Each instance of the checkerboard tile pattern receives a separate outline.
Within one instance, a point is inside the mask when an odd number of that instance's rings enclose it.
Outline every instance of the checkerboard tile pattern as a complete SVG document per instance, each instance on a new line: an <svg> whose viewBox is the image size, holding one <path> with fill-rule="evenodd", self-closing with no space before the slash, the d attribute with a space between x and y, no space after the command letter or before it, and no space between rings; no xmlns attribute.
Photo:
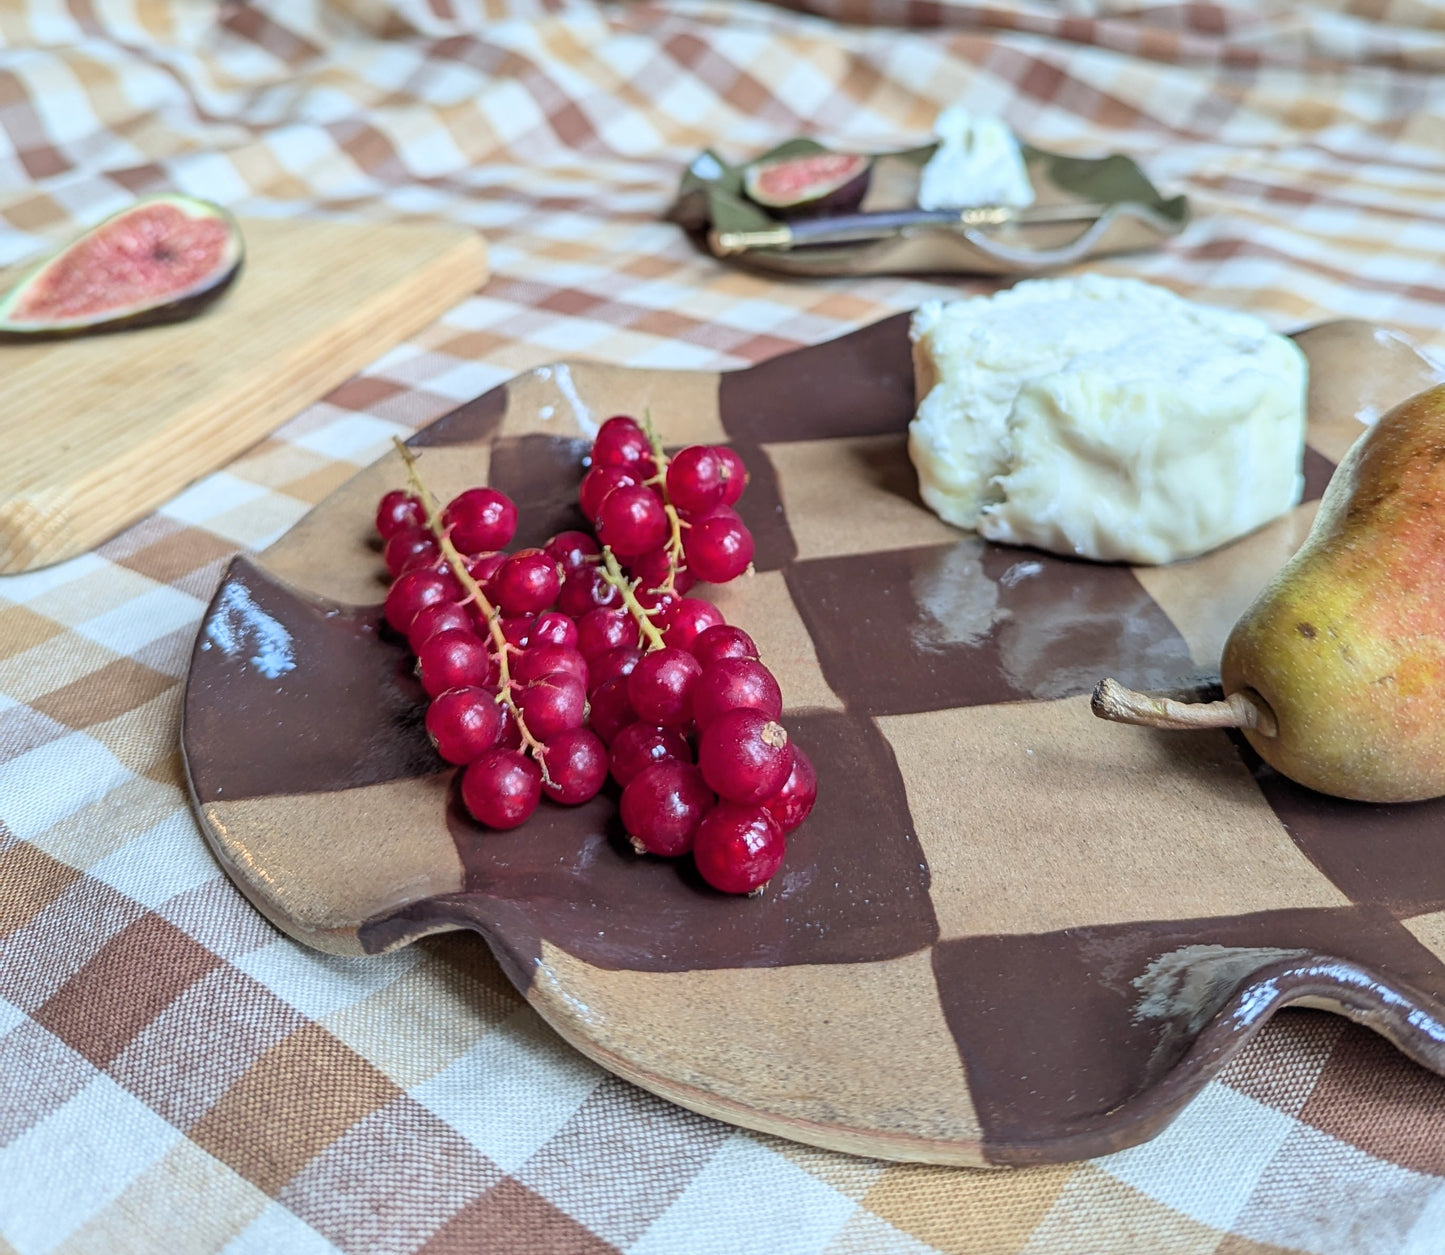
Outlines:
<svg viewBox="0 0 1445 1255"><path fill-rule="evenodd" d="M1424 0L1331 0L1313 5L956 3L952 0L799 0L802 12L709 0L665 0L624 7L514 0L318 0L310 5L10 5L0 20L0 263L17 262L149 191L176 187L250 214L449 218L488 234L496 279L479 295L151 517L84 558L0 583L0 1251L464 1251L1095 1252L1445 1252L1445 1087L1364 1032L1312 1011L1281 1016L1159 1140L1091 1164L993 1174L857 1161L726 1128L667 1105L593 1069L547 1035L474 938L443 937L362 968L307 952L275 934L210 863L187 809L176 746L179 694L196 622L230 552L266 546L397 433L412 430L511 375L570 354L643 367L739 367L978 282L880 278L789 285L719 268L658 219L682 162L707 143L739 156L805 130L860 147L909 143L949 101L1002 115L1038 145L1081 154L1123 150L1195 200L1199 221L1167 251L1102 264L1222 304L1254 308L1283 328L1331 316L1370 317L1440 344L1445 292L1445 219L1438 206L1445 34ZM827 536L796 536L798 546L825 557ZM787 449L767 453L785 476Z"/></svg>

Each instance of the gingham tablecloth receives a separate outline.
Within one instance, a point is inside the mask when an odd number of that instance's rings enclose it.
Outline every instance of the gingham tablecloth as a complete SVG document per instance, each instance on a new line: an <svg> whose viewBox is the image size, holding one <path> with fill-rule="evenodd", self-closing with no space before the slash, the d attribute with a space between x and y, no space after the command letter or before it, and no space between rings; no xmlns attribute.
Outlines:
<svg viewBox="0 0 1445 1255"><path fill-rule="evenodd" d="M946 102L1001 116L1039 146L1086 155L1129 152L1165 187L1193 197L1199 221L1168 249L1099 266L1265 315L1282 329L1334 315L1377 319L1440 345L1445 318L1445 6L1427 1L957 4L919 0L817 0L814 13L691 0L624 5L518 0L39 1L0 9L0 263L18 260L149 191L177 188L249 213L452 219L487 233L496 274L485 290L229 465L90 555L0 585L0 1253L93 1252L774 1252L796 1255L950 1252L1445 1252L1445 1087L1369 1033L1317 1012L1286 1012L1154 1142L1092 1163L1002 1173L896 1166L812 1150L709 1122L611 1078L559 1042L512 990L475 936L442 936L383 959L341 960L306 951L265 924L218 871L188 810L176 744L181 687L198 618L230 553L264 546L399 435L514 373L564 354L659 367L737 367L974 284L897 280L774 282L721 268L659 219L684 161L708 143L739 157L804 131L844 145L898 147L918 140Z"/></svg>

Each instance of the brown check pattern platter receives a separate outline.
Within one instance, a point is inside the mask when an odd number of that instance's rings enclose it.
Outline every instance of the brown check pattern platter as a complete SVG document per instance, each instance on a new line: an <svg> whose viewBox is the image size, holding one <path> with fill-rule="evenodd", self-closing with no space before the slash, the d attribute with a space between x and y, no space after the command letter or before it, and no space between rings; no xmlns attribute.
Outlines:
<svg viewBox="0 0 1445 1255"><path fill-rule="evenodd" d="M603 1067L698 1112L834 1150L945 1164L1020 1165L1100 1156L1155 1136L1281 1006L1322 1006L1368 1025L1426 1067L1445 1072L1445 866L1433 854L1445 802L1379 808L1324 798L1275 775L1226 733L1171 734L1099 724L1086 695L1100 675L1145 688L1190 689L1211 683L1223 635L1254 592L1303 537L1320 493L1359 420L1432 382L1436 372L1407 342L1365 323L1324 323L1298 336L1313 368L1305 502L1271 526L1203 559L1159 569L1098 565L990 544L945 526L918 503L905 440L914 400L906 314L835 340L724 375L561 363L528 372L442 417L411 440L441 494L487 481L519 502L524 546L581 521L574 503L589 429L612 412L648 410L672 442L731 442L753 473L740 508L757 536L756 573L714 593L729 620L748 628L781 681L789 728L819 766L820 802L761 900L714 895L684 865L630 854L607 794L580 808L545 807L517 832L494 834L469 821L420 724L425 703L404 646L380 627L381 564L368 532L376 498L403 479L394 453L347 482L262 556L233 563L202 624L185 697L183 746L196 808L220 862L262 912L294 937L335 954L383 954L440 930L476 929L544 1020Z"/></svg>
<svg viewBox="0 0 1445 1255"><path fill-rule="evenodd" d="M487 289L150 517L81 559L0 585L0 1254L67 1255L441 1252L856 1255L1133 1255L1438 1255L1445 1250L1445 1083L1376 1035L1329 1012L1290 1009L1272 1018L1156 1139L1102 1159L1001 1172L894 1163L835 1153L709 1121L600 1070L539 1022L473 931L445 934L378 956L331 956L278 934L220 872L189 812L178 747L182 689L199 622L234 553L258 553L388 445L498 383L564 356L648 368L735 370L950 294L992 291L993 283L918 278L782 281L716 265L660 217L688 160L709 145L737 160L804 132L844 148L917 144L949 102L996 114L1032 143L1081 156L1121 151L1197 210L1190 229L1163 249L1101 261L1092 269L1153 280L1195 300L1259 314L1281 329L1352 317L1401 328L1438 350L1445 321L1445 219L1440 208L1445 29L1426 0L1312 0L1312 4L799 0L809 14L744 1L262 0L242 5L27 3L0 6L0 260L19 263L148 192L186 189L246 215L445 220L484 232L495 268Z"/></svg>

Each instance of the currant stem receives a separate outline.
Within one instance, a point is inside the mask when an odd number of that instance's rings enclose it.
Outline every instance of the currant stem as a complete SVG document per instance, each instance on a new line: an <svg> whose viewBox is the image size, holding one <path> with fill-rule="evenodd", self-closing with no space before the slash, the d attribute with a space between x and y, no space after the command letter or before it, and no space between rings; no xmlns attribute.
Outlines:
<svg viewBox="0 0 1445 1255"><path fill-rule="evenodd" d="M620 591L624 604L636 622L647 642L649 652L664 648L665 642L661 633L651 619L650 613L635 597L635 583L626 578L615 555L609 547L604 546L602 550L604 569L601 573L606 582Z"/></svg>
<svg viewBox="0 0 1445 1255"><path fill-rule="evenodd" d="M1266 737L1278 736L1278 724L1273 711L1259 694L1249 688L1230 693L1224 700L1206 703L1188 703L1132 690L1112 678L1099 681L1092 695L1091 708L1096 716L1108 720L1171 730L1187 730L1217 728L1237 728L1253 730Z"/></svg>
<svg viewBox="0 0 1445 1255"><path fill-rule="evenodd" d="M682 533L683 521L669 497L666 484L666 473L670 460L665 453L663 443L653 424L649 409L645 409L642 426L649 443L658 473L647 482L657 486L664 502L664 509L669 521L670 531L666 548L669 564L669 574L660 586L649 591L660 594L674 594L676 590L676 574L683 552Z"/></svg>
<svg viewBox="0 0 1445 1255"><path fill-rule="evenodd" d="M667 577L659 587L650 591L660 594L674 594L676 590L676 580L678 568L683 554L682 529L684 524L677 510L666 498L666 490L664 486L665 513L669 521L670 529L669 539L665 548L668 560L669 568Z"/></svg>
<svg viewBox="0 0 1445 1255"><path fill-rule="evenodd" d="M664 478L670 460L665 454L662 441L655 428L651 419L650 408L644 410L642 427L650 445L659 476Z"/></svg>
<svg viewBox="0 0 1445 1255"><path fill-rule="evenodd" d="M443 556L469 598L483 612L498 660L500 684L498 700L506 706L518 728L524 749L538 762L545 785L556 787L545 766L546 747L529 732L524 719L512 696L512 681L508 657L511 647L500 626L500 612L487 598L480 585L467 569L463 556L452 541L448 530L443 524L440 503L422 479L417 467L417 454L394 436L393 441L407 469L409 484L422 503L427 526L437 541Z"/></svg>

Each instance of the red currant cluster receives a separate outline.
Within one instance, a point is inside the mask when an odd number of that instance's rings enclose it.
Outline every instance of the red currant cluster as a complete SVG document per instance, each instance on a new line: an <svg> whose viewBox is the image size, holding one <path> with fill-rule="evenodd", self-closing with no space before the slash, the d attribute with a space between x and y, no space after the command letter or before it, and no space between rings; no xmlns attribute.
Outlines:
<svg viewBox="0 0 1445 1255"><path fill-rule="evenodd" d="M613 551L651 597L682 596L695 579L722 584L742 574L753 560L754 538L733 508L748 482L746 469L738 453L727 447L690 446L667 460L635 421L621 416L604 422L593 445L592 464L579 489L579 505L595 528L599 541ZM660 603L644 598L644 606L657 610Z"/></svg>
<svg viewBox="0 0 1445 1255"><path fill-rule="evenodd" d="M385 602L385 620L409 641L429 704L425 725L442 758L464 767L460 795L471 816L492 829L513 829L533 815L542 794L561 804L578 805L599 793L610 774L621 790L619 812L636 850L673 858L691 852L702 878L723 892L746 893L759 889L777 872L788 833L805 820L816 798L817 775L780 723L782 693L751 638L708 601L687 595L695 576L718 584L750 568L754 540L733 509L748 476L733 450L693 445L671 458L634 419L618 416L601 426L579 492L581 507L598 532L562 531L542 548L503 553L517 530L517 510L510 498L490 488L469 488L441 509L416 472L415 453L399 445L411 475L411 490L386 493L375 517L392 583Z"/></svg>

